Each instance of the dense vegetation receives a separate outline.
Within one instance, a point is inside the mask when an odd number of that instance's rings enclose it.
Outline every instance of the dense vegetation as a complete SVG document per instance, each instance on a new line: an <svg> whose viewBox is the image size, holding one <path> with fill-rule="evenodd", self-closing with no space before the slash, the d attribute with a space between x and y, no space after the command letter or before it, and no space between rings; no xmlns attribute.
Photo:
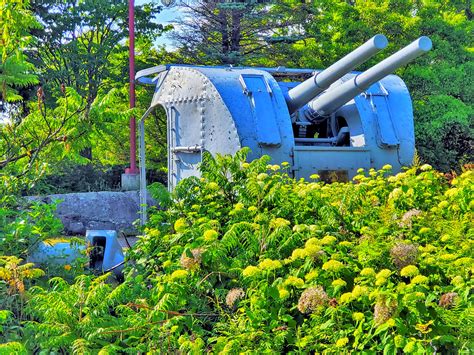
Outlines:
<svg viewBox="0 0 474 355"><path fill-rule="evenodd" d="M388 35L391 48L359 69L364 69L422 34L431 36L435 50L397 73L406 81L414 102L417 150L421 161L391 177L391 167L360 172L351 183L325 184L315 174L310 182L289 178L289 164L269 165L268 157L247 163L245 149L233 157L204 155L201 178L186 179L170 194L160 185L151 186L155 196L166 209L153 211L137 245L129 253L124 283L118 284L111 274L95 275L85 267L88 255L64 266L28 264L27 258L39 242L62 234L62 225L54 215L54 206L28 202L23 194L115 189L128 158L128 119L142 114L153 93L138 87L136 109L128 109L127 1L83 0L0 0L0 353L58 353L217 352L230 353L293 352L407 352L468 352L473 350L473 214L474 174L471 166L473 151L473 118L472 1L445 0L441 1L387 0L350 1L330 0L232 3L219 1L194 1L182 5L190 16L173 32L179 47L171 52L153 45L156 38L172 28L151 21L162 9L152 1L136 6L137 43L137 70L168 62L324 68L378 32ZM147 163L153 180L164 181L166 154L166 123L164 113L158 110L147 120Z"/></svg>
<svg viewBox="0 0 474 355"><path fill-rule="evenodd" d="M420 159L443 172L460 171L462 164L469 163L473 154L473 105L472 6L470 1L447 0L443 1L367 1L317 0L310 2L293 1L225 3L216 0L187 2L180 5L186 15L172 33L178 47L172 51L153 46L156 39L172 29L156 22L155 17L162 9L154 1L136 5L136 61L138 70L164 63L221 64L322 68L326 67L377 33L384 33L390 41L389 48L358 69L364 70L421 35L431 36L435 49L408 66L397 71L407 83L414 102L416 142ZM140 116L149 104L153 90L137 87L137 109L128 110L128 84L127 1L76 1L1 0L0 31L2 36L0 72L0 174L18 176L28 175L43 176L30 193L56 192L50 184L69 172L78 178L79 183L61 187L61 191L82 191L117 188L117 179L108 172L117 167L123 168L128 160L128 140L127 121L133 115ZM166 166L166 123L164 112L156 111L147 121L147 162L154 180L162 180L161 172ZM96 183L89 183L87 176L91 173L97 177ZM84 169L73 167L86 164Z"/></svg>
<svg viewBox="0 0 474 355"><path fill-rule="evenodd" d="M15 259L3 258L0 276L5 282L2 292L8 302L27 302L27 307L18 313L3 310L4 341L18 338L25 345L7 344L2 347L24 347L35 350L83 353L110 352L180 351L197 353L205 351L230 353L245 352L373 351L391 353L401 350L408 353L469 351L473 349L473 321L472 272L474 175L472 169L450 181L427 165L417 166L390 177L390 165L379 171L360 171L352 183L324 184L315 175L312 182L291 180L286 173L287 166L268 165L268 156L247 164L243 150L234 157L205 156L201 178L190 178L181 182L170 198L163 189L155 187L155 193L168 208L154 211L143 236L129 256L131 262L123 284L114 286L107 281L109 274L99 277L80 275L71 284L55 276L48 284L24 290L17 282L42 275L40 271L26 271L30 264L18 267ZM19 334L9 329L15 314L25 327Z"/></svg>

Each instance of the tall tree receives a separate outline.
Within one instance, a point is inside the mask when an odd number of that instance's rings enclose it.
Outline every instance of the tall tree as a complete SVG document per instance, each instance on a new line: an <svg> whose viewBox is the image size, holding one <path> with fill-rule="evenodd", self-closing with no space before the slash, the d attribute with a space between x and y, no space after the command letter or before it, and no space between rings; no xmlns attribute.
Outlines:
<svg viewBox="0 0 474 355"><path fill-rule="evenodd" d="M39 87L37 91L37 101L23 104L30 107L26 110L22 110L20 106L14 105L12 109L2 113L3 122L0 121L0 172L4 174L5 168L10 173L22 175L28 173L38 160L39 156L59 142L64 142L65 132L77 129L77 124L73 124L74 120L83 108L82 100L74 91L64 88L56 109L52 110L45 108L43 88ZM38 82L37 76L33 72L33 65L28 62L25 52L30 49L31 39L28 30L40 27L29 8L29 2L25 0L17 1L1 1L0 28L2 32L1 63L0 69L1 101L6 102L15 102L23 99L17 90Z"/></svg>
<svg viewBox="0 0 474 355"><path fill-rule="evenodd" d="M42 72L42 77L48 87L57 91L61 84L75 88L79 93L84 95L89 105L97 95L103 81L110 76L112 66L109 59L114 53L128 51L128 47L123 45L128 35L128 2L124 0L111 2L104 0L67 0L59 2L55 1L32 0L33 9L44 25L44 29L33 33L38 40L38 51L33 54L33 59ZM161 33L163 26L153 21L154 17L160 10L159 6L151 4L146 4L136 7L136 31L138 37L143 36L154 37ZM127 82L127 78L115 78L123 83Z"/></svg>
<svg viewBox="0 0 474 355"><path fill-rule="evenodd" d="M272 5L266 3L269 1L233 1L211 0L199 0L181 4L184 15L178 22L178 30L174 32L173 37L176 41L181 52L185 59L204 64L212 63L217 64L240 64L255 61L263 53L263 49L268 46L268 41L278 29L287 28L294 24L291 17L284 17L280 14L272 10Z"/></svg>
<svg viewBox="0 0 474 355"><path fill-rule="evenodd" d="M83 120L91 125L91 131L94 124L89 115L91 105L97 97L106 82L110 82L110 78L113 72L112 56L120 52L128 52L128 47L124 45L128 34L128 1L124 0L111 2L106 0L67 0L59 2L54 1L32 0L33 7L40 20L44 25L44 29L33 33L38 40L38 51L32 54L33 61L41 71L41 78L46 92L50 92L52 100L57 95L61 87L66 86L74 88L77 92L85 98L86 108L82 114ZM163 26L153 21L155 15L160 12L160 7L152 3L146 3L136 7L136 29L137 37L146 37L153 38L161 34ZM87 158L92 159L91 144L80 153ZM123 85L128 83L128 76L112 78Z"/></svg>

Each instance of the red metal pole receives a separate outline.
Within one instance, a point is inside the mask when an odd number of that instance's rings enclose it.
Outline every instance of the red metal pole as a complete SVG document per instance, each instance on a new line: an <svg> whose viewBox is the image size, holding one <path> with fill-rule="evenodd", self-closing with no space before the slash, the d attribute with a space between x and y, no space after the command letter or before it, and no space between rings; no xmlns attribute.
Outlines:
<svg viewBox="0 0 474 355"><path fill-rule="evenodd" d="M135 108L135 46L134 15L134 0L129 0L129 80L130 86L129 90L130 104L130 108ZM126 173L133 174L137 174L138 170L136 164L136 121L135 117L131 117L129 125L130 129L130 167L126 169Z"/></svg>

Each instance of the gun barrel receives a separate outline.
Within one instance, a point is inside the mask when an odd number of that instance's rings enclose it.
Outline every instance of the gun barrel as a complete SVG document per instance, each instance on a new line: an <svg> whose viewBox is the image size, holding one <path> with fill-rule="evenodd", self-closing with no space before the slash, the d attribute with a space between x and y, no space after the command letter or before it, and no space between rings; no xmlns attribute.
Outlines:
<svg viewBox="0 0 474 355"><path fill-rule="evenodd" d="M310 111L310 115L325 116L329 115L359 94L363 92L370 86L393 72L400 67L410 62L428 51L432 48L432 43L429 37L423 36L379 63L364 72L359 74L352 79L329 91L312 100L308 105Z"/></svg>
<svg viewBox="0 0 474 355"><path fill-rule="evenodd" d="M289 91L286 99L290 114L305 105L319 94L325 90L334 82L358 66L366 61L381 50L387 46L388 42L387 38L381 34L377 34L362 45L323 71L313 76Z"/></svg>

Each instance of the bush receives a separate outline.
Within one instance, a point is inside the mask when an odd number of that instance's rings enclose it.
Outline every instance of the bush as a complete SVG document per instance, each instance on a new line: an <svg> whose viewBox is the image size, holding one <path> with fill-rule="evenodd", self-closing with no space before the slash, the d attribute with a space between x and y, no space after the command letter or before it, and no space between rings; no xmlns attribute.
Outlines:
<svg viewBox="0 0 474 355"><path fill-rule="evenodd" d="M154 294L150 308L167 299L168 310L182 313L159 328L169 333L172 349L184 351L253 351L262 352L315 351L385 351L394 352L398 349L406 352L467 350L472 347L472 269L473 171L467 171L450 183L428 165L410 168L395 176L389 176L391 166L386 166L380 171L360 171L352 183L323 184L316 175L313 182L297 181L288 177L283 166L267 165L268 157L247 164L241 151L235 158L204 156L201 179L191 178L182 182L174 193L175 202L171 208L152 215L145 236L135 247L136 270L149 278Z"/></svg>
<svg viewBox="0 0 474 355"><path fill-rule="evenodd" d="M36 319L27 326L28 334L35 334L34 350L93 352L104 351L148 352L273 352L434 352L466 351L472 348L472 269L473 171L467 171L450 182L427 165L413 167L395 176L389 176L391 166L386 166L380 171L360 171L352 183L325 184L315 175L312 182L291 179L287 174L288 164L268 165L268 156L247 164L244 149L234 157L203 155L202 178L187 178L176 187L168 209L153 211L144 235L129 254L133 267L129 269L124 283L115 289L104 278L79 277L72 286L55 278L49 288L33 288L28 310ZM162 189L156 189L165 201Z"/></svg>

